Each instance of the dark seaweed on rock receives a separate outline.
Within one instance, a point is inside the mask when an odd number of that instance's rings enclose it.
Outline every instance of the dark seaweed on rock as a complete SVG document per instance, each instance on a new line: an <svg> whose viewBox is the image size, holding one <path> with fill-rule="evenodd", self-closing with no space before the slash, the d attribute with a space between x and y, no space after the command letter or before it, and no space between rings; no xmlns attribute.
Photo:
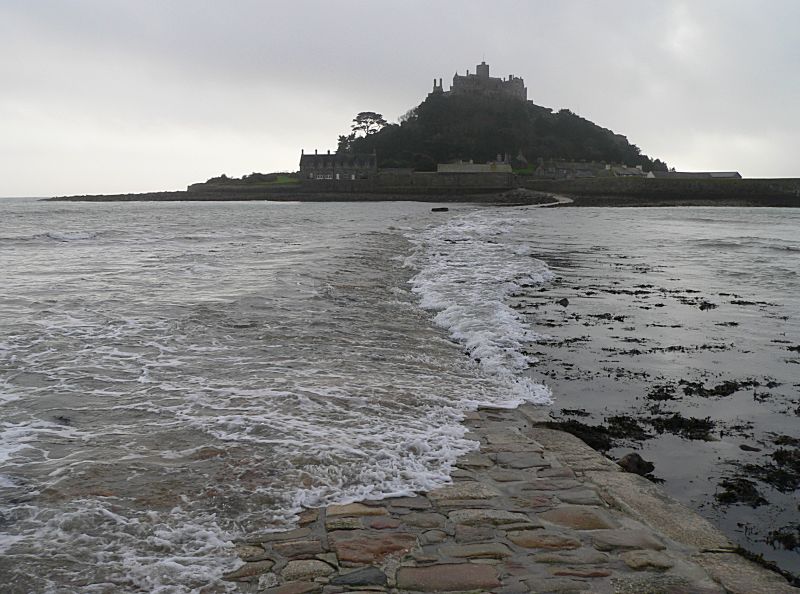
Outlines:
<svg viewBox="0 0 800 594"><path fill-rule="evenodd" d="M761 465L750 464L743 466L743 471L747 474L756 478L768 484L777 490L784 493L791 492L800 488L800 449L789 449L781 448L770 454L774 463Z"/></svg>
<svg viewBox="0 0 800 594"><path fill-rule="evenodd" d="M679 413L675 413L667 417L659 417L647 419L643 422L649 423L658 433L671 433L688 439L707 440L711 440L711 432L715 426L715 422L709 418L701 419L690 417L684 417Z"/></svg>
<svg viewBox="0 0 800 594"><path fill-rule="evenodd" d="M647 394L647 399L652 400L661 401L672 400L676 398L675 393L675 385L667 383L669 384L658 385L654 386Z"/></svg>
<svg viewBox="0 0 800 594"><path fill-rule="evenodd" d="M772 440L777 445L781 446L785 446L800 447L800 438L797 438L786 435L779 435Z"/></svg>
<svg viewBox="0 0 800 594"><path fill-rule="evenodd" d="M780 546L784 549L793 551L800 548L800 524L795 524L782 527L777 530L770 532L767 538L766 542L770 544L774 547Z"/></svg>
<svg viewBox="0 0 800 594"><path fill-rule="evenodd" d="M607 428L603 426L593 426L582 423L573 419L563 421L555 421L544 423L546 427L567 432L579 438L592 448L598 451L605 452L612 448L613 444Z"/></svg>
<svg viewBox="0 0 800 594"><path fill-rule="evenodd" d="M734 381L726 381L716 386L708 388L701 382L692 382L685 380L680 380L679 384L683 386L684 394L690 396L695 395L706 398L711 397L726 397L731 395L738 391L749 388L759 386L758 382L754 380Z"/></svg>
<svg viewBox="0 0 800 594"><path fill-rule="evenodd" d="M561 409L561 413L565 415L571 416L575 416L584 417L590 416L590 413L584 410L580 409Z"/></svg>
<svg viewBox="0 0 800 594"><path fill-rule="evenodd" d="M768 502L761 494L753 481L739 477L723 479L720 484L724 491L715 493L715 498L718 502L726 505L740 503L748 505L754 508L767 504Z"/></svg>
<svg viewBox="0 0 800 594"><path fill-rule="evenodd" d="M609 417L605 420L608 426L608 434L614 438L627 438L641 441L652 437L640 424L635 418L627 415L618 415Z"/></svg>

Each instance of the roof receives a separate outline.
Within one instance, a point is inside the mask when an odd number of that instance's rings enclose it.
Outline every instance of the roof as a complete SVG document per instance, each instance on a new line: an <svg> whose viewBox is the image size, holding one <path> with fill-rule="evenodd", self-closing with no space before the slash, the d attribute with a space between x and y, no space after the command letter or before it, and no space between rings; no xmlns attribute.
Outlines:
<svg viewBox="0 0 800 594"><path fill-rule="evenodd" d="M741 179L742 176L737 172L692 172L664 171L653 171L651 176L655 178L672 179Z"/></svg>
<svg viewBox="0 0 800 594"><path fill-rule="evenodd" d="M377 156L373 153L336 153L310 154L302 153L300 161L300 168L321 168L344 167L356 168L360 167L373 168L377 167Z"/></svg>

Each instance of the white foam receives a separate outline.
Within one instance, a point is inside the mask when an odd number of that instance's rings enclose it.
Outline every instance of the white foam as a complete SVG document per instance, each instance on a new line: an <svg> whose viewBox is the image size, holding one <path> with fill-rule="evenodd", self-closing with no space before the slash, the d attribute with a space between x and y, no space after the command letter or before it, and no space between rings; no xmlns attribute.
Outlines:
<svg viewBox="0 0 800 594"><path fill-rule="evenodd" d="M435 323L448 330L452 339L463 345L467 353L486 372L501 380L511 395L498 394L491 404L497 406L515 406L523 402L545 404L551 402L551 393L547 387L520 374L536 360L524 353L524 346L541 338L506 302L508 296L524 285L541 284L554 277L543 261L532 258L528 246L503 244L502 236L513 232L512 221L476 211L464 216L452 218L445 223L417 234L407 235L417 248L405 263L419 270L411 280L412 291L420 295L420 307L437 312L434 318Z"/></svg>

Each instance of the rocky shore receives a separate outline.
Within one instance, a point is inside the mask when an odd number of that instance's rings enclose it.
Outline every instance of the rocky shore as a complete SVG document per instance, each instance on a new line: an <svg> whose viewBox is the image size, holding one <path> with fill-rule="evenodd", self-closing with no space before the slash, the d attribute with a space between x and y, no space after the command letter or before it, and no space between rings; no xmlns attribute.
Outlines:
<svg viewBox="0 0 800 594"><path fill-rule="evenodd" d="M738 555L734 546L711 524L672 499L645 478L628 473L573 435L544 426L550 419L545 409L526 405L515 410L485 409L466 415L469 437L480 442L480 449L460 458L452 474L453 484L419 495L306 510L300 517L298 528L288 532L252 534L236 546L242 565L224 578L241 592L277 594L377 592L613 593L626 594L800 594L780 576ZM225 586L209 586L200 590L207 594L226 590Z"/></svg>

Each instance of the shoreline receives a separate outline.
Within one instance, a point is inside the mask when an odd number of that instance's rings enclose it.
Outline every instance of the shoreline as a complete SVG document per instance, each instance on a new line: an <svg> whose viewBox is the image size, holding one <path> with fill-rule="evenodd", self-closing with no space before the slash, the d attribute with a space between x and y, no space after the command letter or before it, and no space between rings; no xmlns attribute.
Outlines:
<svg viewBox="0 0 800 594"><path fill-rule="evenodd" d="M271 594L369 592L570 592L627 593L646 592L722 594L800 594L780 575L745 558L719 530L641 476L624 472L619 466L569 433L548 428L548 409L527 404L514 409L483 408L465 415L466 436L479 442L481 447L460 458L451 474L452 484L412 497L398 497L305 510L293 531L249 535L235 547L243 565L224 577L242 592L262 591ZM215 592L212 584L200 592Z"/></svg>
<svg viewBox="0 0 800 594"><path fill-rule="evenodd" d="M545 179L518 175L507 184L497 185L467 175L450 185L429 184L417 185L389 185L380 179L349 182L300 183L259 186L244 184L222 186L195 184L185 191L178 191L97 195L61 196L42 199L48 201L116 202L151 201L290 201L313 202L378 202L387 201L458 202L492 204L534 204L552 202L552 196L562 195L573 200L572 207L593 206L642 206L653 207L676 206L783 207L800 207L800 179L793 178L718 180L711 179L675 180L635 178Z"/></svg>
<svg viewBox="0 0 800 594"><path fill-rule="evenodd" d="M244 196L192 196L180 193L147 193L141 194L78 196L43 198L38 200L50 202L85 202L90 203L129 202L284 202L313 203L326 202L337 203L360 202L405 202L477 204L491 206L528 206L537 205L564 208L599 207L626 208L712 207L745 208L800 208L800 197L771 198L701 197L680 197L676 198L642 197L622 195L600 196L565 193L552 194L542 193L536 198L521 198L517 195L508 198L505 193L491 194L427 194L423 195L395 194L355 194L349 193L272 195L248 197ZM572 201L568 204L559 203L555 196L562 196Z"/></svg>

